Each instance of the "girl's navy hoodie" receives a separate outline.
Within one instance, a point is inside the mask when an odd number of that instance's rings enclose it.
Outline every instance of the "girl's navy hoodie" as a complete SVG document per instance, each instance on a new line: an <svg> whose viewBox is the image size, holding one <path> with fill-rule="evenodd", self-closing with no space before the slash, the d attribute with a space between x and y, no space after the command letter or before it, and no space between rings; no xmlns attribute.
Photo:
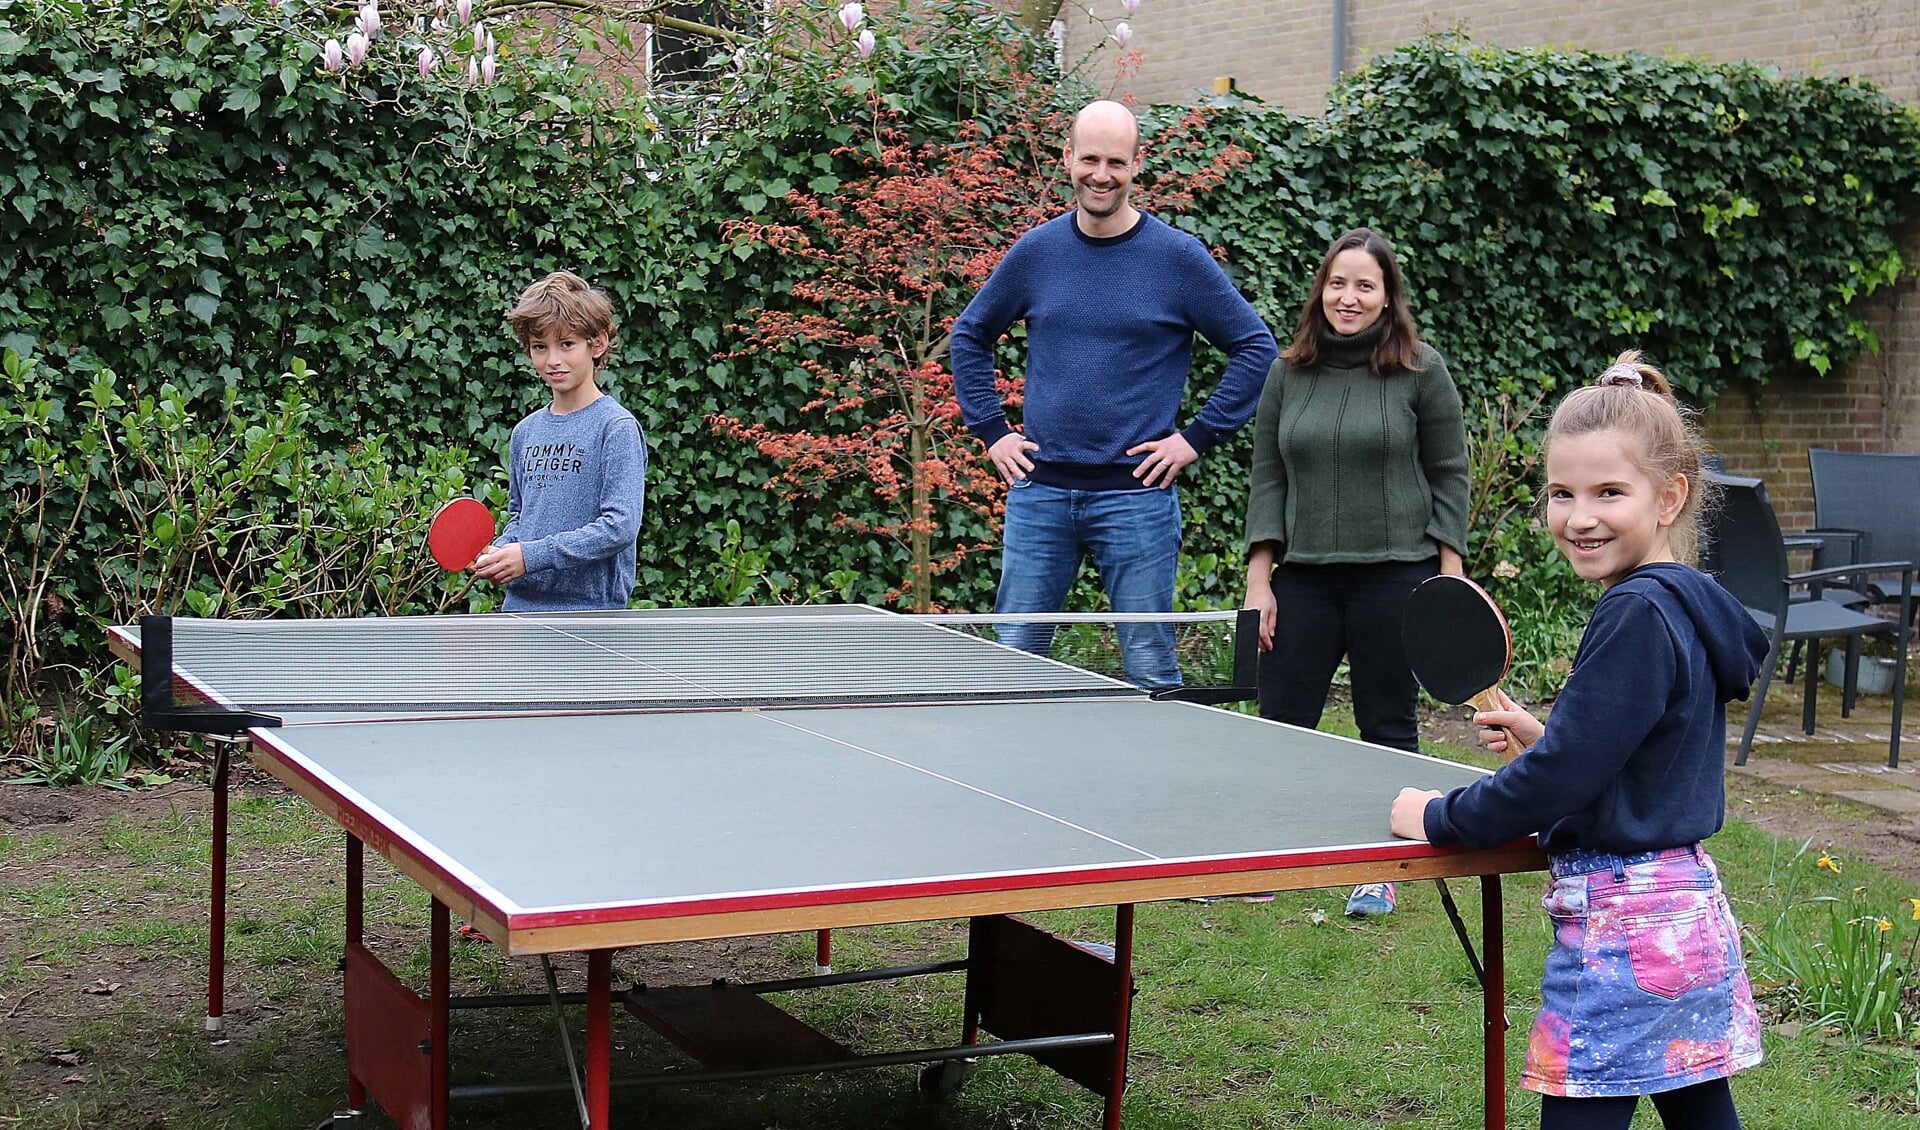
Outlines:
<svg viewBox="0 0 1920 1130"><path fill-rule="evenodd" d="M1491 776L1428 803L1424 815L1426 835L1435 845L1499 846L1535 832L1548 853L1584 849L1626 854L1678 847L1703 840L1723 826L1726 702L1746 698L1768 650L1767 638L1743 606L1713 579L1687 565L1658 562L1633 571L1603 594L1579 645L1571 674L1554 704L1543 738Z"/></svg>

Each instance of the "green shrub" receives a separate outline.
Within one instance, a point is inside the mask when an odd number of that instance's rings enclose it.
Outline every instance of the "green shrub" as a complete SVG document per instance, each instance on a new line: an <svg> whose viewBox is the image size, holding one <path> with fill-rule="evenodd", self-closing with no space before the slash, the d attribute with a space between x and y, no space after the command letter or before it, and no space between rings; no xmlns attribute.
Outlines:
<svg viewBox="0 0 1920 1130"><path fill-rule="evenodd" d="M1920 945L1920 929L1907 929L1901 920L1920 921L1920 900L1909 899L1911 914L1876 904L1864 887L1848 886L1842 875L1843 864L1824 851L1815 859L1807 859L1812 841L1806 841L1785 865L1786 875L1770 874L1768 885L1778 896L1778 908L1772 921L1761 928L1745 929L1757 980L1778 1003L1782 1013L1861 1039L1897 1040L1920 1024L1920 994L1914 991L1916 945ZM1813 878L1818 893L1808 893L1804 885Z"/></svg>
<svg viewBox="0 0 1920 1130"><path fill-rule="evenodd" d="M874 17L881 48L864 64L816 23L831 13L784 5L763 40L737 49L711 99L640 99L578 61L602 31L499 18L500 82L469 85L457 65L418 76L408 31L377 40L368 64L332 75L319 62L334 10L253 0L22 1L0 11L0 344L40 373L0 410L0 439L34 457L0 465L0 493L33 518L0 528L0 557L39 577L9 596L10 654L98 663L97 623L139 606L236 611L431 610L451 594L407 569L408 530L373 522L497 479L507 429L540 401L501 318L516 290L554 266L575 268L607 289L621 315L620 356L606 383L640 418L654 447L638 599L694 605L752 593L876 600L906 579L906 548L837 527L850 495L789 504L762 487L776 468L705 421L719 411L792 427L814 386L791 360L732 355L739 312L787 296L799 266L723 238L727 221L764 215L797 186L828 199L850 175L869 95L880 95L915 137L952 138L959 121L1004 122L1018 83L1040 83L1064 107L1087 93L983 0L955 0ZM1855 300L1902 273L1894 241L1913 208L1920 158L1914 114L1863 85L1683 59L1490 48L1438 37L1384 55L1340 85L1324 118L1297 118L1240 98L1217 100L1203 126L1215 147L1153 154L1171 170L1189 172L1231 142L1255 158L1175 221L1221 251L1230 272L1284 337L1326 241L1356 222L1380 228L1400 247L1425 334L1446 354L1478 422L1472 568L1514 612L1525 681L1550 671L1591 597L1527 527L1539 411L1626 345L1643 347L1697 400L1795 364L1826 372L1875 344ZM1182 607L1238 603L1247 440L1243 434L1182 475L1187 540ZM119 433L111 451L86 446L107 378L144 429L239 428L167 439L173 457L231 459L234 479L158 487L111 476L137 441ZM994 588L991 553L938 578L936 604L980 608ZM1047 150L1011 168L1039 199L1060 199L1056 154ZM193 512L225 500L275 517L250 533ZM299 432L301 457L255 447L250 428ZM1215 387L1220 358L1203 350L1192 382L1196 401ZM742 555L765 558L771 587L738 586ZM1158 106L1145 114L1149 145L1181 114ZM463 60L475 47L458 28L435 42ZM945 535L977 539L992 533L957 515ZM297 499L316 500L331 524L307 527ZM153 515L177 504L189 523L166 529ZM1009 377L1020 375L1018 343L1002 353ZM349 560L357 543L388 564Z"/></svg>

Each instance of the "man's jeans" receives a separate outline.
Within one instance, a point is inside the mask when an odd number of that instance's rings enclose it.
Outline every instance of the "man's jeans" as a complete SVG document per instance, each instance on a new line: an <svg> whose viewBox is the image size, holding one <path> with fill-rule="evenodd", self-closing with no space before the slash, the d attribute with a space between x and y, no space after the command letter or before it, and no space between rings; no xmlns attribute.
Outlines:
<svg viewBox="0 0 1920 1130"><path fill-rule="evenodd" d="M1006 507L1002 569L995 609L997 613L1060 612L1077 575L1083 555L1090 552L1115 612L1171 612L1181 535L1180 510L1175 488L1110 491L1067 490L1027 480L1010 485ZM1172 624L1116 624L1126 680L1150 690L1181 685ZM1049 653L1054 635L1053 625L1000 625L998 639L1010 646L1041 655Z"/></svg>

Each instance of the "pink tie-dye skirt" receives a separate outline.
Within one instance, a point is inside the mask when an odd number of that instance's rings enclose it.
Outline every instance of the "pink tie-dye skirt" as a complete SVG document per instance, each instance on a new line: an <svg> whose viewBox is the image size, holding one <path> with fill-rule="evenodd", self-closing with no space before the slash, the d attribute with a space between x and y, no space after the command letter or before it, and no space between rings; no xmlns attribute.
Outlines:
<svg viewBox="0 0 1920 1130"><path fill-rule="evenodd" d="M1566 1097L1604 1097L1654 1094L1730 1075L1762 1061L1761 1036L1737 929L1711 857L1698 845L1623 857L1584 850L1553 855L1552 885L1543 903L1555 927L1555 943L1545 962L1542 1005L1531 1032L1521 1084L1529 1090Z"/></svg>

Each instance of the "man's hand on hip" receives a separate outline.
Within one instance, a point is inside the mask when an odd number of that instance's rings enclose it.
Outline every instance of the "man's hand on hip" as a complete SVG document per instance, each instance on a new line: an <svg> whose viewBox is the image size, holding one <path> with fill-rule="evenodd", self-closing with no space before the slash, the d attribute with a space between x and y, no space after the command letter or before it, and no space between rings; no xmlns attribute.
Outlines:
<svg viewBox="0 0 1920 1130"><path fill-rule="evenodd" d="M1004 480L1009 483L1023 481L1034 466L1027 453L1039 451L1039 445L1018 432L1010 432L994 443L988 450L989 457Z"/></svg>
<svg viewBox="0 0 1920 1130"><path fill-rule="evenodd" d="M1137 445L1127 450L1128 455L1147 453L1145 457L1132 473L1144 486L1163 488L1171 487L1180 470L1197 460L1198 454L1180 433L1176 432L1166 438Z"/></svg>

